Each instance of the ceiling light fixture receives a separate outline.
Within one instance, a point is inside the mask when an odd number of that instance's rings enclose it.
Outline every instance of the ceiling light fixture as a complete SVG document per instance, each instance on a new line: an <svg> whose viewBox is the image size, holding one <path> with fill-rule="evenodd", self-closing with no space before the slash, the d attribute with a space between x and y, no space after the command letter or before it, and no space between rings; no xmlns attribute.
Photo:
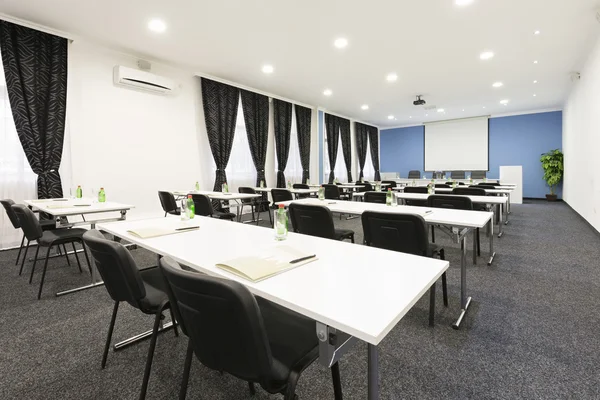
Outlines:
<svg viewBox="0 0 600 400"><path fill-rule="evenodd" d="M166 31L166 26L165 22L159 19L153 19L148 22L148 29L149 29L154 32L158 33L162 33Z"/></svg>
<svg viewBox="0 0 600 400"><path fill-rule="evenodd" d="M389 115L387 118L390 120L394 119L394 116L393 115Z"/></svg>
<svg viewBox="0 0 600 400"><path fill-rule="evenodd" d="M426 117L428 117L428 114L425 114Z"/></svg>
<svg viewBox="0 0 600 400"><path fill-rule="evenodd" d="M538 30L537 29L534 33L534 35L539 35L541 32Z"/></svg>
<svg viewBox="0 0 600 400"><path fill-rule="evenodd" d="M395 73L391 73L386 76L386 80L389 82L393 82L397 81L398 77L399 76Z"/></svg>
<svg viewBox="0 0 600 400"><path fill-rule="evenodd" d="M473 0L455 0L455 4L458 6L466 6L471 4L472 2L473 4Z"/></svg>
<svg viewBox="0 0 600 400"><path fill-rule="evenodd" d="M412 116L409 116L409 119L412 119Z"/></svg>
<svg viewBox="0 0 600 400"><path fill-rule="evenodd" d="M331 96L332 95L332 91L329 89L325 89L323 93L323 95L327 96Z"/></svg>
<svg viewBox="0 0 600 400"><path fill-rule="evenodd" d="M536 84L539 82L536 80L534 80L533 83Z"/></svg>
<svg viewBox="0 0 600 400"><path fill-rule="evenodd" d="M505 105L507 105L509 102L509 100L502 100L501 99L500 104Z"/></svg>
<svg viewBox="0 0 600 400"><path fill-rule="evenodd" d="M494 57L494 53L490 51L486 51L480 54L480 59L483 60L488 60Z"/></svg>
<svg viewBox="0 0 600 400"><path fill-rule="evenodd" d="M538 64L538 61L536 60L532 62L535 64Z"/></svg>
<svg viewBox="0 0 600 400"><path fill-rule="evenodd" d="M369 108L370 107L366 104L365 104L361 106L361 109L364 110L368 110Z"/></svg>
<svg viewBox="0 0 600 400"><path fill-rule="evenodd" d="M334 46L339 49L342 49L348 46L348 40L345 38L339 38L334 41Z"/></svg>
<svg viewBox="0 0 600 400"><path fill-rule="evenodd" d="M267 65L269 64L262 66L262 72L266 74L270 74L274 72L274 67L271 65Z"/></svg>
<svg viewBox="0 0 600 400"><path fill-rule="evenodd" d="M503 86L503 83L501 82L496 82L491 85L495 88L499 88Z"/></svg>
<svg viewBox="0 0 600 400"><path fill-rule="evenodd" d="M439 113L443 113L446 111L442 108L438 108L437 111Z"/></svg>
<svg viewBox="0 0 600 400"><path fill-rule="evenodd" d="M533 94L533 97L537 97L537 94Z"/></svg>

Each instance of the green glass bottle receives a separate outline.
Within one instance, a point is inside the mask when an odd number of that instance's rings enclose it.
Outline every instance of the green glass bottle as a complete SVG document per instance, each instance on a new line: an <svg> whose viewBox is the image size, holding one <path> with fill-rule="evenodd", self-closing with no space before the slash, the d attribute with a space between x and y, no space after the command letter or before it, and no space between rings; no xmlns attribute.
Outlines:
<svg viewBox="0 0 600 400"><path fill-rule="evenodd" d="M106 202L106 196L104 188L100 188L100 190L98 194L98 203L99 201L101 203Z"/></svg>
<svg viewBox="0 0 600 400"><path fill-rule="evenodd" d="M187 211L189 218L189 219L193 219L195 216L195 205L192 198L192 195L188 195L187 204Z"/></svg>
<svg viewBox="0 0 600 400"><path fill-rule="evenodd" d="M78 185L76 191L76 198L82 198L82 189L80 185Z"/></svg>

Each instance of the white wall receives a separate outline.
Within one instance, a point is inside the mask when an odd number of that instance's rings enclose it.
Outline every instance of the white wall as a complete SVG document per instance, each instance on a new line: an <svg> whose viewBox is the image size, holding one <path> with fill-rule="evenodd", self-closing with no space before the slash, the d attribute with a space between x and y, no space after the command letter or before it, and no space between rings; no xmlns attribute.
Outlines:
<svg viewBox="0 0 600 400"><path fill-rule="evenodd" d="M597 154L600 150L600 40L588 59L584 68L581 72L581 80L575 84L566 103L563 116L563 149L565 157L565 173L563 187L563 199L600 232L600 158Z"/></svg>
<svg viewBox="0 0 600 400"><path fill-rule="evenodd" d="M177 93L170 96L160 95L118 87L113 84L113 67L118 64L136 68L136 58L125 55L81 41L76 41L71 44L69 56L68 120L70 134L72 177L72 185L82 185L85 194L90 195L89 190L104 187L109 200L133 204L137 207L129 213L132 218L163 215L157 193L161 189L169 190L192 188L195 181L203 175L200 163L196 109L200 91L198 80L190 73L153 63L152 72L170 77L181 85ZM69 186L64 193L69 194Z"/></svg>

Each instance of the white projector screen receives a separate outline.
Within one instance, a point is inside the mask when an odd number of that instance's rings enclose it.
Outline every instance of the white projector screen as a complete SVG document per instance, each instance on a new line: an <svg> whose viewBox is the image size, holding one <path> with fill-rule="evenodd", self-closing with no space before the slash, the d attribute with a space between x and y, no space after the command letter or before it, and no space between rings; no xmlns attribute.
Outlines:
<svg viewBox="0 0 600 400"><path fill-rule="evenodd" d="M488 117L473 118L425 124L425 171L487 171L489 166L488 153Z"/></svg>

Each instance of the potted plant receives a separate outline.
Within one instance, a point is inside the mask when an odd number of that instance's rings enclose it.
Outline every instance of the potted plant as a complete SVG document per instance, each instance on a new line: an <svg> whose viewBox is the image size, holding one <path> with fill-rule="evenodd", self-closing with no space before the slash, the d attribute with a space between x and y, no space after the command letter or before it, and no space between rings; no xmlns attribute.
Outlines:
<svg viewBox="0 0 600 400"><path fill-rule="evenodd" d="M544 179L550 188L550 194L546 194L547 201L556 201L557 197L555 190L562 179L563 175L564 167L563 161L564 157L562 152L557 148L546 153L542 154L540 159L544 173L543 179Z"/></svg>

